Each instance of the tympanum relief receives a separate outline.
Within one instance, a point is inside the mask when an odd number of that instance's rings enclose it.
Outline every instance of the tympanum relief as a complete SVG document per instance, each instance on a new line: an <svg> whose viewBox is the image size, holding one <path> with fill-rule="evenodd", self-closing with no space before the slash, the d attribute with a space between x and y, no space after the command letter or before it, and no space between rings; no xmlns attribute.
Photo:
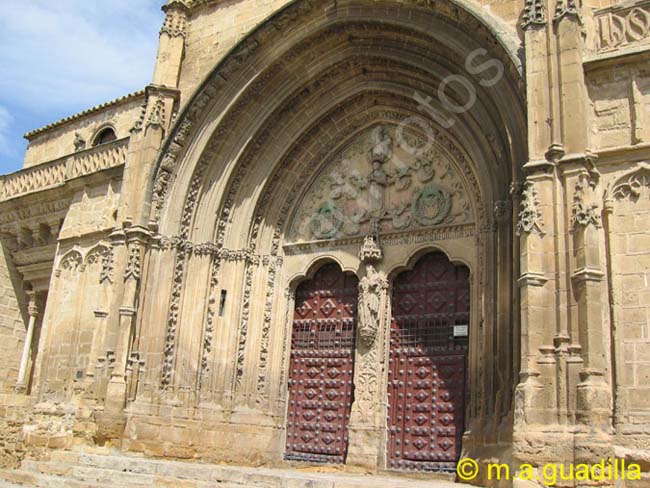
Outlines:
<svg viewBox="0 0 650 488"><path fill-rule="evenodd" d="M401 232L420 228L471 223L472 211L457 166L448 154L435 143L393 127L380 126L365 131L333 158L311 185L304 197L290 233L290 240L295 242L354 237L378 233Z"/></svg>

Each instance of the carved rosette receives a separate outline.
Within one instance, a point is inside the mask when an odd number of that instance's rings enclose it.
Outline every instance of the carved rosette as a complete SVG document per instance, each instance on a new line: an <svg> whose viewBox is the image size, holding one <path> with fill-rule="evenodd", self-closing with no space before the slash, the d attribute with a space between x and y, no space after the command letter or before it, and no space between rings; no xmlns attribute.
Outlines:
<svg viewBox="0 0 650 488"><path fill-rule="evenodd" d="M521 209L519 213L519 220L517 224L517 235L520 236L524 233L529 234L537 233L540 237L544 235L543 228L543 218L541 210L539 197L532 181L525 181L521 196Z"/></svg>

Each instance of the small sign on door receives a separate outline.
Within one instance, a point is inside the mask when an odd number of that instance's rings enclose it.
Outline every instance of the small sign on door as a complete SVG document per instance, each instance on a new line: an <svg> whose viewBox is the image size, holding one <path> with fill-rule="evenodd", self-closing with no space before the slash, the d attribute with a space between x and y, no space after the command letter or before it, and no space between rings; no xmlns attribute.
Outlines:
<svg viewBox="0 0 650 488"><path fill-rule="evenodd" d="M456 337L467 337L468 335L468 325L454 325L453 330L453 336Z"/></svg>

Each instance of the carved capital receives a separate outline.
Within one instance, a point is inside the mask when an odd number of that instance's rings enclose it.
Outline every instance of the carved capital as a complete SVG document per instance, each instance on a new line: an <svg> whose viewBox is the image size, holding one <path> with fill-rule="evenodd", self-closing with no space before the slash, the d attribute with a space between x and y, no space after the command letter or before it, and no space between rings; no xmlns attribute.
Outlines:
<svg viewBox="0 0 650 488"><path fill-rule="evenodd" d="M581 268L574 273L571 277L572 280L576 286L581 285L587 282L601 282L604 277L604 273L598 269L590 268Z"/></svg>
<svg viewBox="0 0 650 488"><path fill-rule="evenodd" d="M528 272L521 275L518 280L518 284L520 287L527 286L542 287L547 283L548 279L544 273L532 272Z"/></svg>
<svg viewBox="0 0 650 488"><path fill-rule="evenodd" d="M29 299L27 310L29 318L30 317L35 317L38 315L38 311L36 299L36 293L33 291L29 291L28 290L27 295Z"/></svg>
<svg viewBox="0 0 650 488"><path fill-rule="evenodd" d="M124 275L124 281L133 280L137 281L140 279L141 265L141 249L139 245L134 245L130 247L129 255L129 259Z"/></svg>

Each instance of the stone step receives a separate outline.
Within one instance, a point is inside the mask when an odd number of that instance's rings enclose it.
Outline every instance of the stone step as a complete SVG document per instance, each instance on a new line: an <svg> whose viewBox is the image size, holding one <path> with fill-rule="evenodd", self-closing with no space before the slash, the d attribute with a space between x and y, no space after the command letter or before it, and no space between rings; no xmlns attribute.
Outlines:
<svg viewBox="0 0 650 488"><path fill-rule="evenodd" d="M464 485L456 484L447 480L436 479L436 475L407 478L388 474L368 475L343 472L338 468L326 467L299 469L280 469L245 467L151 459L112 451L100 454L74 451L52 451L49 461L24 460L20 470L14 471L0 470L0 481L25 486L69 487L73 488L108 487L142 488L152 486L175 488L206 488L210 487L231 488L257 487L262 488L378 488L382 487L401 488L463 488Z"/></svg>
<svg viewBox="0 0 650 488"><path fill-rule="evenodd" d="M13 487L20 486L24 486L40 488L115 488L115 484L98 484L79 481L71 478L52 475L48 475L20 470L12 470L0 469L0 483L5 483Z"/></svg>

